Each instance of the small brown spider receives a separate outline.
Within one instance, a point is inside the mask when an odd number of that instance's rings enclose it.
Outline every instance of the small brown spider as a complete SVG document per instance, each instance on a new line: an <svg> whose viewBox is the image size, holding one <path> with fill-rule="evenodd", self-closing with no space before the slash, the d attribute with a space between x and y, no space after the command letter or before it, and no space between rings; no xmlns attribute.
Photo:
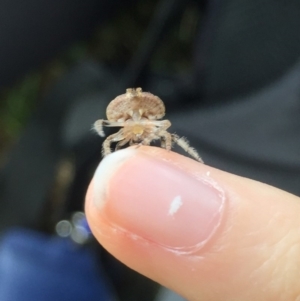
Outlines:
<svg viewBox="0 0 300 301"><path fill-rule="evenodd" d="M167 130L171 125L170 120L160 120L165 114L165 108L164 104L160 98L148 92L143 92L141 88L134 89L130 88L125 91L126 93L118 96L109 103L106 112L108 120L99 119L94 124L94 128L100 136L104 137L103 126L112 127L123 127L118 132L107 137L103 144L102 154L105 156L111 153L111 143L117 142L116 146L116 150L128 143L131 145L136 144L149 145L154 140L161 140L161 147L170 150L172 146L172 142L176 143L189 154L198 161L203 162L195 149L191 147L186 139L175 134L170 134Z"/></svg>

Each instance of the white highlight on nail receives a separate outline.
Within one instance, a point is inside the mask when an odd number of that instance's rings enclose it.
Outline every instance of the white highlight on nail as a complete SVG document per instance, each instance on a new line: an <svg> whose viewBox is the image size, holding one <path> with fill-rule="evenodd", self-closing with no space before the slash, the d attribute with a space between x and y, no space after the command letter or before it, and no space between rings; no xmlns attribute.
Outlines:
<svg viewBox="0 0 300 301"><path fill-rule="evenodd" d="M207 171L206 174L208 176L210 176L210 171Z"/></svg>
<svg viewBox="0 0 300 301"><path fill-rule="evenodd" d="M168 215L169 215L173 216L179 209L182 205L183 203L180 195L176 196L172 201L169 209Z"/></svg>
<svg viewBox="0 0 300 301"><path fill-rule="evenodd" d="M104 198L104 194L106 193L109 186L109 182L115 173L120 167L125 162L136 154L136 150L132 148L128 148L119 150L105 157L101 162L96 171L94 175L94 202L99 209L103 205L102 201Z"/></svg>

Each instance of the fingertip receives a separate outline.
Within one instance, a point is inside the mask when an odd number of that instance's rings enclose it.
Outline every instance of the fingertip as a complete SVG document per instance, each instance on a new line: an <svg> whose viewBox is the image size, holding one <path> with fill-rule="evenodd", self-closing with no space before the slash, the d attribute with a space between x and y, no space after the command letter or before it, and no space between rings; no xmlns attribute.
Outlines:
<svg viewBox="0 0 300 301"><path fill-rule="evenodd" d="M112 154L105 158L98 168L87 192L86 212L92 231L101 244L116 257L135 270L174 290L191 300L274 300L282 287L282 283L277 282L278 287L270 286L269 281L276 274L284 272L288 279L298 279L296 268L286 268L284 260L294 260L296 266L300 266L297 258L284 259L288 246L299 239L299 223L300 205L298 198L270 186L224 172L202 164L184 156L155 147L132 147ZM292 280L289 284L291 293L295 293ZM293 254L297 254L300 248L293 246Z"/></svg>

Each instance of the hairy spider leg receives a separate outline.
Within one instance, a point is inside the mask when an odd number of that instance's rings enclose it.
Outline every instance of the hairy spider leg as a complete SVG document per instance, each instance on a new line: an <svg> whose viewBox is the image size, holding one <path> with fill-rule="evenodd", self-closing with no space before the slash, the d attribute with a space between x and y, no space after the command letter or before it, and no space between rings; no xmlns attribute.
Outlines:
<svg viewBox="0 0 300 301"><path fill-rule="evenodd" d="M203 161L196 150L192 147L190 146L188 141L187 139L183 137L179 137L178 135L174 134L171 135L173 141L190 155L198 161L202 163L204 163Z"/></svg>
<svg viewBox="0 0 300 301"><path fill-rule="evenodd" d="M111 153L111 143L120 141L124 139L123 134L123 129L122 129L116 133L109 136L106 139L103 143L102 151L102 155L105 156Z"/></svg>
<svg viewBox="0 0 300 301"><path fill-rule="evenodd" d="M169 150L171 150L172 144L172 135L170 133L163 129L164 130L160 130L157 135L158 135L161 140L161 146L166 149Z"/></svg>
<svg viewBox="0 0 300 301"><path fill-rule="evenodd" d="M140 144L139 142L134 140L133 138L132 140L132 136L129 141L129 146L137 145L141 145Z"/></svg>
<svg viewBox="0 0 300 301"><path fill-rule="evenodd" d="M115 149L116 151L119 150L119 149L130 141L130 137L129 139L127 138L126 140L124 137L124 140L119 141L116 146Z"/></svg>
<svg viewBox="0 0 300 301"><path fill-rule="evenodd" d="M156 139L161 139L161 147L170 150L171 148L171 143L170 139L173 140L170 138L170 134L166 131L171 125L171 122L168 120L164 120L160 121L151 121L151 123L158 127L158 136L160 136ZM167 134L164 133L166 132Z"/></svg>
<svg viewBox="0 0 300 301"><path fill-rule="evenodd" d="M112 122L107 120L99 119L94 124L93 129L102 137L106 136L103 130L103 126L110 127L122 127L124 126L124 122Z"/></svg>
<svg viewBox="0 0 300 301"><path fill-rule="evenodd" d="M94 124L93 127L93 129L102 137L106 136L105 135L103 130L103 126L104 120L102 119L97 120Z"/></svg>
<svg viewBox="0 0 300 301"><path fill-rule="evenodd" d="M149 121L152 122L150 123L158 127L159 129L164 130L168 129L171 125L171 122L168 120L159 120L153 121L155 120L151 121L153 120Z"/></svg>
<svg viewBox="0 0 300 301"><path fill-rule="evenodd" d="M153 134L148 135L146 138L145 137L141 143L143 145L150 145L151 141L156 140L161 138L156 134L153 133Z"/></svg>
<svg viewBox="0 0 300 301"><path fill-rule="evenodd" d="M170 134L166 132L166 130L171 124L169 120L164 120L162 121L148 121L148 123L156 128L154 132L145 137L141 143L143 145L150 145L151 141L160 139L161 141L161 146L164 148L166 148L166 140L170 140L170 146L169 150L171 147L171 137L167 138L166 137L170 135Z"/></svg>

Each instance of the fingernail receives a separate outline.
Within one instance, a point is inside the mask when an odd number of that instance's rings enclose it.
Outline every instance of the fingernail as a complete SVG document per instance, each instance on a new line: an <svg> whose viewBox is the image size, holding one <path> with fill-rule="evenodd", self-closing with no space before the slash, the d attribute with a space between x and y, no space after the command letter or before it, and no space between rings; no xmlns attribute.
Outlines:
<svg viewBox="0 0 300 301"><path fill-rule="evenodd" d="M150 155L132 148L128 148L114 153L105 158L99 166L94 176L94 201L101 213L113 226L150 242L158 244L166 248L183 252L192 252L206 244L216 231L221 222L225 199L224 193L210 177L190 174L177 164Z"/></svg>

